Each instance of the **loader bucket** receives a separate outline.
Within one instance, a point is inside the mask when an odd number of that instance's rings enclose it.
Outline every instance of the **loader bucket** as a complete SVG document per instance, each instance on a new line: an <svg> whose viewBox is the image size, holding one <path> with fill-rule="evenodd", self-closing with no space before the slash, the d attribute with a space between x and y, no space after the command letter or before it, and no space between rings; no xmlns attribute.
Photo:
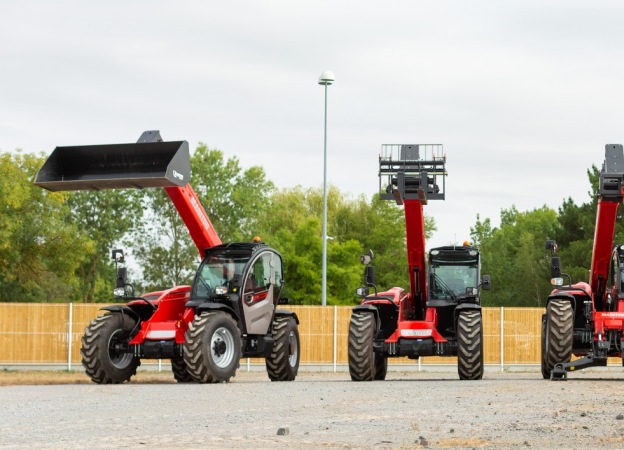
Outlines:
<svg viewBox="0 0 624 450"><path fill-rule="evenodd" d="M189 148L187 141L176 141L174 142L151 142L120 144L76 146L56 147L37 174L34 185L53 191L90 190L179 186L184 186L189 182L190 170Z"/></svg>

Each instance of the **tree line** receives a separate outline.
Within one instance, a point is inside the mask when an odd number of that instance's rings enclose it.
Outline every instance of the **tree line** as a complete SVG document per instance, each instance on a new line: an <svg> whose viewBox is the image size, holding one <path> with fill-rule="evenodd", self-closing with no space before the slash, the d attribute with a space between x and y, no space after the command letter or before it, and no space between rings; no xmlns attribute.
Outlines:
<svg viewBox="0 0 624 450"><path fill-rule="evenodd" d="M191 283L200 258L186 228L163 189L50 192L33 185L33 179L47 157L19 152L0 154L0 302L112 302L116 268L110 254L113 248L124 248L129 264L128 275L137 293ZM227 158L222 151L200 143L191 156L192 185L223 242L250 241L256 235L283 255L287 295L293 304L321 304L322 212L322 190L298 186L278 190L259 165L243 169L236 157ZM588 173L592 189L588 203L577 205L570 199L565 200L558 211L543 207L524 213L513 207L501 210L501 226L493 227L489 218L478 218L470 233L474 242L481 250L484 272L492 275L494 288L483 296L484 306L541 306L549 290L549 259L543 245L546 239L557 239L565 270L577 280L588 278L596 203L595 199L598 171L594 166ZM351 197L331 185L328 192L328 234L327 303L333 305L352 305L360 301L353 291L362 284L363 267L358 258L369 249L373 249L377 285L383 289L393 286L409 287L405 243L405 223L402 209L391 202L379 200L378 195ZM435 231L435 221L426 215L427 238Z"/></svg>
<svg viewBox="0 0 624 450"><path fill-rule="evenodd" d="M491 291L483 291L482 302L484 306L519 306L544 307L546 298L553 288L550 283L550 261L551 253L546 250L545 245L546 240L556 240L562 264L562 271L570 275L573 282L582 281L588 282L591 263L597 206L598 181L600 172L596 166L592 166L587 173L590 188L585 203L577 204L568 196L556 210L545 206L528 211L519 211L513 206L500 210L500 226L493 227L489 218L482 219L478 216L475 224L471 229L471 239L481 249L483 272L491 274L494 287ZM621 222L621 208L617 218L614 243L624 243L624 229Z"/></svg>
<svg viewBox="0 0 624 450"><path fill-rule="evenodd" d="M200 258L185 226L163 189L50 192L33 185L34 178L47 156L18 152L0 154L0 276L0 302L111 302L115 279L115 266L111 256L112 248L123 248L128 262L128 278L138 293L191 283ZM192 185L223 242L251 241L256 235L283 255L287 295L294 304L321 304L322 190L299 187L278 190L259 165L243 169L236 157L226 158L222 151L200 144L191 155ZM352 198L331 185L328 192L328 235L327 304L355 304L358 300L354 292L362 283L363 268L358 259L370 247L380 255L375 260L380 285L409 285L403 245L405 233L402 210L373 196ZM427 219L427 226L431 233L435 227L433 220Z"/></svg>

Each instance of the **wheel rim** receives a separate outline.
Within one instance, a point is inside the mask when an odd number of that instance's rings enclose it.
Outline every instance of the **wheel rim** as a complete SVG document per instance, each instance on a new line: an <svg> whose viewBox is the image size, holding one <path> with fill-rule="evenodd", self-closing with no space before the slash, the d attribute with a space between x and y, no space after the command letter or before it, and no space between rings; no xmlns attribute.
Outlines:
<svg viewBox="0 0 624 450"><path fill-rule="evenodd" d="M298 357L298 345L296 336L294 332L295 331L291 331L289 335L289 363L291 367L295 367L297 363Z"/></svg>
<svg viewBox="0 0 624 450"><path fill-rule="evenodd" d="M210 349L213 361L220 368L225 368L231 363L234 357L235 340L231 332L226 327L220 327L212 334Z"/></svg>
<svg viewBox="0 0 624 450"><path fill-rule="evenodd" d="M120 369L124 369L129 366L133 358L133 355L129 353L121 353L115 348L118 343L123 342L123 330L117 330L110 336L108 345L109 357L112 364L115 368Z"/></svg>

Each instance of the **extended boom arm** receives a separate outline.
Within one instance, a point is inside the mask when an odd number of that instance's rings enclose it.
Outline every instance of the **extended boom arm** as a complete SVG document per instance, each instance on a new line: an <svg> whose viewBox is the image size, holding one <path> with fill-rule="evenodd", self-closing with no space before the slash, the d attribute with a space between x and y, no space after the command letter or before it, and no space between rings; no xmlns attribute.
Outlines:
<svg viewBox="0 0 624 450"><path fill-rule="evenodd" d="M605 148L605 160L599 179L597 212L590 275L590 285L594 294L594 306L596 310L604 310L606 291L606 286L613 243L618 207L624 196L623 182L624 178L624 157L623 146L619 144L607 144Z"/></svg>
<svg viewBox="0 0 624 450"><path fill-rule="evenodd" d="M388 144L382 146L382 152L379 159L379 172L380 198L386 200L395 200L398 205L404 205L404 210L406 225L406 241L411 293L417 304L415 308L423 311L427 301L428 292L427 288L425 234L423 207L430 200L445 199L445 158L441 144L398 145Z"/></svg>

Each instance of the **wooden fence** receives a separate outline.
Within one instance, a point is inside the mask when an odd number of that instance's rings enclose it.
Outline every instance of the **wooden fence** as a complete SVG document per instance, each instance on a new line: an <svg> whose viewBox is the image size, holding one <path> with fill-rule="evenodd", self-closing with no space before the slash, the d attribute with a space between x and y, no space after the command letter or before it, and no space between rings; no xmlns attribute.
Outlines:
<svg viewBox="0 0 624 450"><path fill-rule="evenodd" d="M21 365L61 365L71 369L80 367L80 342L85 326L100 313L101 304L60 304L0 303L0 366ZM542 308L483 308L484 341L484 356L486 365L499 365L502 371L506 366L521 365L540 365L540 332ZM301 341L301 365L333 366L334 370L344 370L348 362L347 342L351 307L321 306L289 306L297 314L300 321L299 329ZM456 357L423 357L419 362L405 358L391 358L389 364L415 365L439 364L456 364ZM264 363L259 359L250 359L249 364Z"/></svg>

